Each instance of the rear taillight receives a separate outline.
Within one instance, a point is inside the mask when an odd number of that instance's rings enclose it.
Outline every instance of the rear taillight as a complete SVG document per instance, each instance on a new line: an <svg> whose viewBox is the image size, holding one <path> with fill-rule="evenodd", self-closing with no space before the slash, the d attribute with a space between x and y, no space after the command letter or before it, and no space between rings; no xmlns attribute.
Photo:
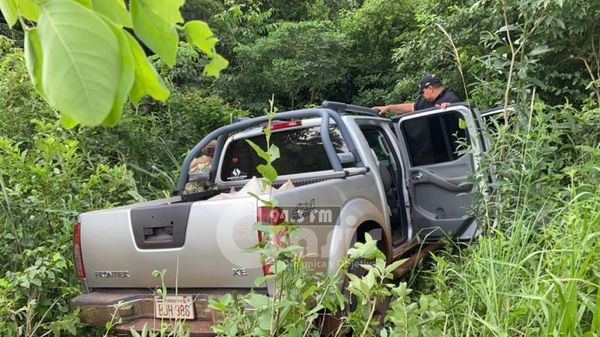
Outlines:
<svg viewBox="0 0 600 337"><path fill-rule="evenodd" d="M86 277L84 268L83 263L81 243L81 226L79 222L74 225L73 236L73 241L74 257L77 274L79 278L84 278Z"/></svg>
<svg viewBox="0 0 600 337"><path fill-rule="evenodd" d="M284 211L280 207L271 208L262 206L257 208L257 222L266 225L276 226L284 223L286 219ZM268 240L270 244L278 248L282 248L285 247L285 242L284 237L286 234L285 228L281 228L280 230L266 235L263 231L258 230L258 236L259 242L264 242ZM270 270L273 264L272 260L263 261L263 275L270 275L274 274Z"/></svg>

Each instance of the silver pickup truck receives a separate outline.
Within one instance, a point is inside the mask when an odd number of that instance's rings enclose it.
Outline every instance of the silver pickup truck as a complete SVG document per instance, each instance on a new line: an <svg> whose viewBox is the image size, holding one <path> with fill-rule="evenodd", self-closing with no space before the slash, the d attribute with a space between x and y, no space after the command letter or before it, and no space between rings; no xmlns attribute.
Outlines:
<svg viewBox="0 0 600 337"><path fill-rule="evenodd" d="M260 234L252 226L265 210L249 192L259 195L270 195L277 201L283 217L298 224L299 231L294 240L305 248L306 262L316 270L332 272L355 239L375 229L381 250L393 261L424 240L434 241L446 235L466 241L477 234L477 223L466 214L472 200L467 176L478 167L477 153L486 149L486 141L481 132L482 119L465 104L404 114L390 119L378 117L372 109L333 102L324 102L321 107L278 113L270 126L272 130L271 143L279 147L281 157L273 163L279 175L273 189L266 192L254 177L260 176L256 168L262 161L245 140L250 140L264 148L267 116L240 121L213 131L198 143L184 159L175 197L81 214L74 228L74 251L77 273L84 285L85 292L72 300L72 305L80 310L83 323L102 326L108 321L121 322L119 329L127 330L165 319L186 319L194 333L210 332L211 325L218 317L208 307L209 299L234 291L242 293L252 290L269 294L269 288L255 288L253 281L266 271L258 256L244 251L258 242ZM205 146L216 139L216 145L210 173L190 176L189 165ZM204 191L186 194L186 185L205 179L209 188ZM165 286L173 296L155 296L153 289ZM461 154L460 144L470 144L475 154ZM152 276L154 270L166 270L163 280Z"/></svg>

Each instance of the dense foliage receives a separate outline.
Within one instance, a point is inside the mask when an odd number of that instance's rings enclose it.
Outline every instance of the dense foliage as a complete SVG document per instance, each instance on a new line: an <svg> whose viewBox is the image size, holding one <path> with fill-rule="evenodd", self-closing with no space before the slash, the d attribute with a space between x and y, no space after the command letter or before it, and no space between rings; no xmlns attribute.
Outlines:
<svg viewBox="0 0 600 337"><path fill-rule="evenodd" d="M480 238L475 245L458 245L435 257L432 269L422 272L420 289L436 298L447 315L447 330L449 335L472 336L593 336L600 332L599 290L600 280L600 267L596 262L600 253L600 189L600 112L599 108L578 111L569 106L548 107L538 102L529 110L521 110L529 113L521 131L516 132L505 126L500 126L494 144L484 161L498 173L493 193L485 197L480 204L479 217L487 226L486 235Z"/></svg>
<svg viewBox="0 0 600 337"><path fill-rule="evenodd" d="M150 63L138 39L170 67L175 64L179 40L179 31L185 34L187 41L197 47L211 60L203 67L206 74L218 76L220 71L229 63L215 51L216 40L206 22L197 20L185 22L179 10L185 1L159 1L133 0L126 3L122 0L105 1L101 0L47 0L43 1L21 0L1 0L0 11L7 25L12 27L19 23L24 33L24 52L27 69L36 90L49 104L60 112L62 124L70 128L80 123L87 126L105 125L112 126L118 122L129 97L136 103L146 95L162 101L168 99L169 91Z"/></svg>
<svg viewBox="0 0 600 337"><path fill-rule="evenodd" d="M263 113L272 94L280 110L318 104L325 98L369 105L413 100L417 80L425 73L435 72L464 98L482 108L510 104L515 108L507 120L497 120L490 153L484 157L484 168L492 168L497 178L492 191L478 191L480 203L473 211L482 221L485 235L472 245L448 244L448 248L436 254L432 262L409 280L414 291L399 287L387 319L385 336L571 336L600 334L600 239L600 189L600 25L600 1L522 0L455 0L433 1L395 0L323 0L290 2L277 0L187 0L181 15L187 20L206 20L220 40L218 49L232 64L218 80L202 77L202 69L210 60L191 45L180 42L174 66L155 56L149 59L172 94L165 104L145 97L138 105L125 104L123 118L115 128L62 128L57 113L39 97L29 79L22 48L24 33L0 22L0 162L0 237L0 334L5 336L80 335L103 335L104 331L83 329L67 302L80 291L71 261L71 228L78 212L167 195L173 188L183 154L211 129L249 113ZM359 319L353 321L359 331L366 323ZM229 311L240 322L248 318ZM221 328L236 329L232 323Z"/></svg>
<svg viewBox="0 0 600 337"><path fill-rule="evenodd" d="M225 2L221 8L215 5L209 22L223 42L224 54L230 58L231 66L213 87L216 92L257 112L265 108L270 95L275 93L278 106L287 108L319 103L324 99L346 101L367 105L373 105L413 99L417 81L425 73L437 73L464 98L483 108L491 107L504 101L507 79L513 84L509 101L535 87L544 101L550 104L562 104L567 100L579 107L589 98L599 100L599 28L595 23L600 17L600 4L596 2L566 1L447 1L371 0L366 2L344 1L319 1L283 8L277 3L254 1ZM318 68L314 63L329 67L312 85L301 78L292 77L299 69L309 74ZM297 33L292 39L284 39L291 31Z"/></svg>
<svg viewBox="0 0 600 337"><path fill-rule="evenodd" d="M220 99L206 95L200 89L171 86L172 96L168 104L144 101L138 106L125 106L129 111L118 126L110 129L62 129L58 115L34 91L24 66L22 50L14 47L14 43L0 35L0 107L0 118L6 122L0 125L0 186L2 190L0 221L2 275L0 275L0 333L4 336L38 336L50 331L81 335L77 314L69 309L69 300L79 292L79 283L73 269L71 236L77 213L164 196L172 190L184 153L209 131L247 113L242 110L231 108ZM173 69L192 67L202 69L198 65L178 64Z"/></svg>

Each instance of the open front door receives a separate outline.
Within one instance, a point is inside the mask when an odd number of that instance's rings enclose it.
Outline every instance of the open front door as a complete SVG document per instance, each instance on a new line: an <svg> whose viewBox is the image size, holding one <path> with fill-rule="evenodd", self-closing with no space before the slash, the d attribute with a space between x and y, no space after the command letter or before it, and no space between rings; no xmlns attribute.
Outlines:
<svg viewBox="0 0 600 337"><path fill-rule="evenodd" d="M413 232L419 240L436 239L445 236L456 236L464 240L470 239L476 232L476 224L474 219L468 216L467 212L472 202L471 191L472 185L467 182L468 175L477 167L472 154L460 154L465 144L473 145L477 151L481 148L474 116L468 108L463 106L454 106L443 110L438 109L416 112L400 116L394 119L396 132L401 146L403 158L407 172L405 174L409 188L411 216Z"/></svg>

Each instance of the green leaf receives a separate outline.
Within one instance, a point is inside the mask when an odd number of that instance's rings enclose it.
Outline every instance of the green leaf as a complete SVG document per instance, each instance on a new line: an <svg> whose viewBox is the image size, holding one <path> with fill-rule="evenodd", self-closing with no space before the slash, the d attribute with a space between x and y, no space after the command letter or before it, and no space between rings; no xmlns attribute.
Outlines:
<svg viewBox="0 0 600 337"><path fill-rule="evenodd" d="M184 20L180 12L180 7L182 7L185 2L184 0L143 0L146 2L153 8L154 8L155 12L159 14L163 20L170 24L178 23L182 23Z"/></svg>
<svg viewBox="0 0 600 337"><path fill-rule="evenodd" d="M279 158L280 158L280 153L279 149L276 145L272 144L271 145L268 152L270 157L271 161L272 162Z"/></svg>
<svg viewBox="0 0 600 337"><path fill-rule="evenodd" d="M256 144L250 140L246 139L246 141L259 156L267 162L269 162L270 158L268 153L261 148Z"/></svg>
<svg viewBox="0 0 600 337"><path fill-rule="evenodd" d="M117 93L110 113L102 124L106 126L113 126L117 124L122 114L123 107L126 101L135 79L135 70L133 58L129 44L122 29L114 25L109 23L110 26L118 40L121 53L121 76L117 90Z"/></svg>
<svg viewBox="0 0 600 337"><path fill-rule="evenodd" d="M553 50L546 45L541 45L536 47L531 51L530 50L529 55L532 56L540 55L546 53Z"/></svg>
<svg viewBox="0 0 600 337"><path fill-rule="evenodd" d="M467 129L468 126L466 120L461 118L459 120L459 128L462 129Z"/></svg>
<svg viewBox="0 0 600 337"><path fill-rule="evenodd" d="M269 127L268 127L263 130L265 135L267 139L270 139L272 133L272 129L270 128L270 124L269 122Z"/></svg>
<svg viewBox="0 0 600 337"><path fill-rule="evenodd" d="M217 40L214 36L210 28L206 22L200 21L188 21L184 26L184 28L188 42L194 45L206 54L210 56L214 54L214 48L216 44Z"/></svg>
<svg viewBox="0 0 600 337"><path fill-rule="evenodd" d="M127 9L123 1L124 0L92 0L92 5L94 10L101 14L105 16L111 21L115 24L122 26L128 27L132 27L132 23L130 14Z"/></svg>
<svg viewBox="0 0 600 337"><path fill-rule="evenodd" d="M270 182L266 179L261 179L260 181L262 190L266 190L266 189Z"/></svg>
<svg viewBox="0 0 600 337"><path fill-rule="evenodd" d="M260 198L259 196L254 193L250 192L247 193L250 195L262 203L263 203L263 205L271 208L276 207L277 207L278 203L277 200L273 199L274 200L268 200Z"/></svg>
<svg viewBox="0 0 600 337"><path fill-rule="evenodd" d="M225 305L228 305L232 303L233 301L233 296L231 294L227 293L221 298L221 302Z"/></svg>
<svg viewBox="0 0 600 337"><path fill-rule="evenodd" d="M5 279L4 278L0 278L0 288L6 288L12 285L12 283Z"/></svg>
<svg viewBox="0 0 600 337"><path fill-rule="evenodd" d="M221 71L226 68L229 64L229 62L219 54L215 53L212 57L211 61L205 66L203 70L204 74L218 78L220 74Z"/></svg>
<svg viewBox="0 0 600 337"><path fill-rule="evenodd" d="M92 0L74 0L83 6L87 8L92 9Z"/></svg>
<svg viewBox="0 0 600 337"><path fill-rule="evenodd" d="M10 27L12 28L17 21L18 20L18 16L17 7L14 1L15 0L0 0L0 10L9 26Z"/></svg>
<svg viewBox="0 0 600 337"><path fill-rule="evenodd" d="M78 121L64 114L61 114L60 118L60 122L63 127L67 129L70 129L78 125Z"/></svg>
<svg viewBox="0 0 600 337"><path fill-rule="evenodd" d="M254 283L256 287L258 287L262 284L267 282L268 280L276 278L275 277L275 275L265 275L267 276L257 277L254 282Z"/></svg>
<svg viewBox="0 0 600 337"><path fill-rule="evenodd" d="M37 28L25 30L24 51L26 65L29 75L35 88L40 95L44 96L42 85L42 68L43 60L41 48L41 45Z"/></svg>
<svg viewBox="0 0 600 337"><path fill-rule="evenodd" d="M262 164L257 166L257 169L260 174L266 179L271 182L275 181L277 177L277 173L275 169L272 165L268 164L266 165Z"/></svg>
<svg viewBox="0 0 600 337"><path fill-rule="evenodd" d="M546 87L546 85L542 82L543 81L537 78L528 76L524 79L532 83L542 89L545 89Z"/></svg>
<svg viewBox="0 0 600 337"><path fill-rule="evenodd" d="M133 86L130 93L132 101L137 104L144 95L149 95L157 100L164 101L169 97L169 91L156 71L147 58L142 48L136 40L128 32L124 32L130 47L135 66L135 78Z"/></svg>
<svg viewBox="0 0 600 337"><path fill-rule="evenodd" d="M258 324L261 329L265 331L270 331L271 329L271 314L268 310L259 315L257 319L258 319Z"/></svg>
<svg viewBox="0 0 600 337"><path fill-rule="evenodd" d="M61 112L85 125L99 125L108 115L112 108L121 72L119 45L114 33L102 19L92 11L75 2L67 0L47 0L43 5L39 20L38 29L44 59L42 67L42 86L48 102Z"/></svg>
<svg viewBox="0 0 600 337"><path fill-rule="evenodd" d="M42 284L41 280L37 279L38 278L34 278L30 280L31 284L36 285L34 286L41 287L42 285Z"/></svg>
<svg viewBox="0 0 600 337"><path fill-rule="evenodd" d="M395 270L407 261L407 259L402 259L394 262L387 266L385 269L386 272L389 273L393 272Z"/></svg>
<svg viewBox="0 0 600 337"><path fill-rule="evenodd" d="M37 22L40 14L40 8L37 3L33 0L20 0L17 2L18 10L19 14L31 21Z"/></svg>
<svg viewBox="0 0 600 337"><path fill-rule="evenodd" d="M286 270L287 268L287 267L286 263L280 260L278 260L275 265L275 269L277 274L278 274Z"/></svg>
<svg viewBox="0 0 600 337"><path fill-rule="evenodd" d="M224 312L227 310L227 306L223 303L220 301L216 299L211 299L209 304L208 307L217 311Z"/></svg>
<svg viewBox="0 0 600 337"><path fill-rule="evenodd" d="M595 307L594 312L595 313L592 320L591 327L592 331L596 333L600 333L600 291L598 291L596 297L596 303Z"/></svg>
<svg viewBox="0 0 600 337"><path fill-rule="evenodd" d="M130 332L133 337L141 337L139 333L132 327L131 329L130 327Z"/></svg>
<svg viewBox="0 0 600 337"><path fill-rule="evenodd" d="M265 309L269 307L270 305L270 298L264 295L254 293L249 295L247 299L245 300L247 304L248 304L254 308L259 309Z"/></svg>
<svg viewBox="0 0 600 337"><path fill-rule="evenodd" d="M175 63L178 41L178 36L174 25L164 20L160 12L157 12L154 6L158 0L131 0L130 7L134 30L137 36L151 49L160 56L163 61L171 68Z"/></svg>

